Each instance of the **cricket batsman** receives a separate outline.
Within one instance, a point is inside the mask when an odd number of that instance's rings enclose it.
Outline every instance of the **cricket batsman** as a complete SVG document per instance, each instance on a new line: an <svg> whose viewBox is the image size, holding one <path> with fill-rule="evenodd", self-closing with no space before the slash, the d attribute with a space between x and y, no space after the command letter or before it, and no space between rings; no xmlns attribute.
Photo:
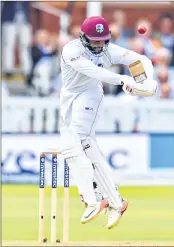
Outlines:
<svg viewBox="0 0 174 247"><path fill-rule="evenodd" d="M108 217L107 228L110 229L116 226L127 207L128 202L122 199L111 178L109 166L100 151L97 144L95 134L95 130L97 119L104 96L103 91L102 82L109 83L116 85L122 85L123 90L128 94L132 96L136 95L143 96L152 96L156 93L157 87L157 83L153 79L153 67L151 61L146 57L131 51L110 43L111 35L107 21L103 18L99 16L92 16L83 21L79 38L72 41L65 45L62 51L61 59L62 85L60 97L61 127L60 125L62 149L62 153L70 168L71 173L81 195L83 195L84 201L87 206L80 220L82 224L88 223L97 217L104 208L108 207ZM142 63L143 73L134 77L117 74L108 70L113 64L121 64L132 67L138 63ZM94 177L98 187L102 194L106 196L99 202L96 197L93 185ZM136 75L136 67L133 69ZM141 80L139 84L136 79Z"/></svg>

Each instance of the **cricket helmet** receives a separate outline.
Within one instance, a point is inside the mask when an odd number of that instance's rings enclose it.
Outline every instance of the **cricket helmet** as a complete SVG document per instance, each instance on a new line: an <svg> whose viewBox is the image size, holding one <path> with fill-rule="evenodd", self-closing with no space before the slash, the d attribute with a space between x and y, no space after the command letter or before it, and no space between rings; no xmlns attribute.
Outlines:
<svg viewBox="0 0 174 247"><path fill-rule="evenodd" d="M95 41L105 41L105 45L103 48L105 47L106 49L107 44L108 44L111 37L111 36L108 23L103 17L97 16L92 16L85 19L81 27L80 38L81 41L85 48L86 46L91 52L95 54L96 53L94 48L91 46L90 41L90 40ZM102 48L102 50L101 53L103 50Z"/></svg>

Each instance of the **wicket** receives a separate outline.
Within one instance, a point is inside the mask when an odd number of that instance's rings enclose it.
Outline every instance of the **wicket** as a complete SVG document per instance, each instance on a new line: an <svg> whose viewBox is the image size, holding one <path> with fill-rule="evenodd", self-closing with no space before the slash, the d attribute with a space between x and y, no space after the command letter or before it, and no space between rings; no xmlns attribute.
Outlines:
<svg viewBox="0 0 174 247"><path fill-rule="evenodd" d="M56 243L57 240L56 235L57 231L56 226L56 211L57 205L56 201L57 201L56 195L57 185L57 155L61 155L61 152L42 152L40 155L40 170L39 191L39 242L41 243L47 240L44 237L44 219L45 215L44 210L44 199L45 177L45 155L47 154L51 154L52 156L52 179L51 200L51 243ZM68 242L69 232L69 169L68 165L66 161L64 161L64 188L63 209L63 242Z"/></svg>

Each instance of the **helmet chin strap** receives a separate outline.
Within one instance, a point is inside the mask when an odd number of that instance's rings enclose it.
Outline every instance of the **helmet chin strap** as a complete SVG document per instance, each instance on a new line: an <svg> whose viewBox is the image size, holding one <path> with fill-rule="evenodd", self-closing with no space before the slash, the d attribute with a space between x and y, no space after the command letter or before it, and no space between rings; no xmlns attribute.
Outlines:
<svg viewBox="0 0 174 247"><path fill-rule="evenodd" d="M101 48L102 48L101 51L97 52L95 49L95 48L99 48L100 47L92 47L89 40L82 31L81 33L80 31L80 39L84 47L88 49L93 55L97 56L101 56L103 52L107 49L107 46L109 42L109 40L104 43L106 44L102 47Z"/></svg>
<svg viewBox="0 0 174 247"><path fill-rule="evenodd" d="M90 46L88 48L92 53L97 55L98 54L102 53L103 51L104 46L102 47L93 47L90 43ZM97 52L98 48L100 48L99 52L98 50Z"/></svg>

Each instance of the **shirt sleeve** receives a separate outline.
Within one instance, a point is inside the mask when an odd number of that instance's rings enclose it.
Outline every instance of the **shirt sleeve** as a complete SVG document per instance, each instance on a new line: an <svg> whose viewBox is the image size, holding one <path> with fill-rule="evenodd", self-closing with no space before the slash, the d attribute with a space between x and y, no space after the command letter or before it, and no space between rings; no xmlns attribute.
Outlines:
<svg viewBox="0 0 174 247"><path fill-rule="evenodd" d="M121 47L116 45L110 44L109 50L110 56L111 54L111 59L113 64L122 64L128 66L133 63L137 61L138 60L140 60L142 63L148 79L153 79L153 67L152 63L150 59L143 55L141 55L135 52Z"/></svg>
<svg viewBox="0 0 174 247"><path fill-rule="evenodd" d="M121 85L121 75L114 73L104 68L100 67L99 67L94 64L88 59L84 57L81 53L75 50L76 51L70 51L67 47L63 49L62 54L62 58L64 62L70 66L75 70L80 73L85 75L89 77L103 82L110 83L116 85Z"/></svg>

